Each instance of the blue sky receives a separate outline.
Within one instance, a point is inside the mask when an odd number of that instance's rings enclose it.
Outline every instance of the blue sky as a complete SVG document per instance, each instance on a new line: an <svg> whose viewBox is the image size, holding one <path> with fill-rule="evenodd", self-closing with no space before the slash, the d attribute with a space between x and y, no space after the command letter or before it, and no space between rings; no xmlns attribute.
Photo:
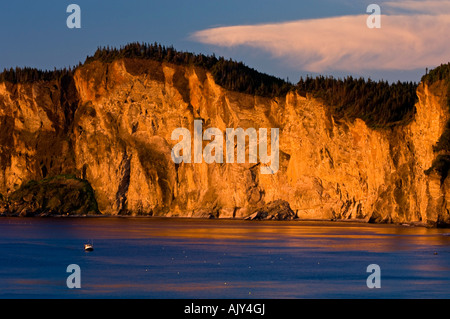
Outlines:
<svg viewBox="0 0 450 319"><path fill-rule="evenodd" d="M306 34L318 39L324 34L316 34L316 26L329 24L337 35L341 34L334 18L366 15L367 5L375 1L326 0L308 1L280 0L246 0L154 1L133 0L125 1L76 0L68 1L55 0L33 1L16 0L0 2L0 34L1 38L0 69L18 66L29 66L44 69L50 69L73 65L85 60L87 55L92 55L98 46L118 46L131 42L158 42L165 45L173 45L176 49L228 57L238 60L261 71L296 82L301 75L316 74L343 76L349 74L377 79L418 81L425 70L425 66L432 68L442 56L435 56L425 64L407 64L392 68L381 60L367 69L361 69L354 60L335 62L340 68L318 61L313 65L302 61L323 53L313 44L306 57L303 50L297 51L301 41L312 41L295 35ZM230 29L226 27L250 26L258 33L261 27L269 24L273 27L270 47L263 41L255 41L241 29ZM69 29L66 25L66 8L71 2L81 6L81 29ZM294 35L289 38L280 38L279 26L292 21L299 22L289 31ZM237 30L241 37L237 45L226 41ZM403 11L411 10L411 1L392 1L409 4L401 7ZM279 52L279 47L292 45L292 52ZM408 19L402 24L396 24L396 30L408 25ZM422 59L428 51L416 56L415 60ZM443 16L442 20L447 28L448 16ZM208 32L208 37L201 37L202 32ZM443 51L442 46L435 45L437 50ZM388 38L390 34L384 31L383 37ZM429 1L440 4L449 1ZM303 21L313 21L310 27ZM389 8L400 9L391 3ZM340 51L330 52L330 57ZM347 67L354 62L355 68Z"/></svg>

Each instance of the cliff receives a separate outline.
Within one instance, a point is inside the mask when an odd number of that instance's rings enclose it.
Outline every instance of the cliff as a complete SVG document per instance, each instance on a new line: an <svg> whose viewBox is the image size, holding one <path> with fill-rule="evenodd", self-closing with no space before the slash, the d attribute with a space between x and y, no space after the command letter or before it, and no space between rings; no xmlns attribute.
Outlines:
<svg viewBox="0 0 450 319"><path fill-rule="evenodd" d="M58 79L16 83L0 82L0 191L5 215L18 214L9 209L18 198L13 196L27 182L71 173L76 180L88 182L92 187L99 213L107 214L231 218L320 219L355 219L369 222L414 223L434 226L449 225L450 179L434 164L439 154L433 148L443 133L450 116L447 104L446 84L442 81L419 84L417 91L418 99L414 119L408 124L375 130L368 127L363 120L336 119L326 105L310 96L304 97L293 90L277 97L262 96L229 90L217 84L211 72L199 66L176 64L148 59L121 58L108 62L97 60L78 66L72 74L65 74ZM184 127L193 132L194 119L203 119L203 129L214 127L224 132L228 128L279 128L279 170L274 174L261 174L258 163L173 163L170 150L178 142L170 140L174 128ZM90 203L86 209L75 208L68 213L97 213ZM77 206L84 207L85 198Z"/></svg>

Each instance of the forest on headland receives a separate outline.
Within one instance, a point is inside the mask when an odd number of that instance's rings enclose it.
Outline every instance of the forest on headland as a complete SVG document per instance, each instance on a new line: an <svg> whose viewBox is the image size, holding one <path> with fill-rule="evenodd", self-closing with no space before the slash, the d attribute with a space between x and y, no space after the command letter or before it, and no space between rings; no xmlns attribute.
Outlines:
<svg viewBox="0 0 450 319"><path fill-rule="evenodd" d="M374 129L381 129L408 123L414 118L417 83L411 82L401 82L391 83L349 76L343 79L339 78L319 76L302 78L295 85L277 77L262 73L240 62L213 55L196 54L189 52L179 51L170 46L166 46L156 43L151 44L141 43L131 43L118 48L110 47L99 47L92 56L88 56L85 61L72 68L66 68L50 71L26 67L5 69L0 75L0 82L22 83L40 81L60 80L63 76L70 75L79 67L92 61L111 62L117 59L127 58L134 59L150 59L161 62L200 67L204 68L212 74L217 84L228 90L249 94L273 98L283 96L290 91L294 91L303 96L311 96L321 101L328 106L333 115L337 118L346 118L350 120L359 118L366 122L368 126ZM449 79L449 63L432 70L422 78L422 82L431 83L438 80ZM448 133L436 147L441 150L446 144L450 152L450 122Z"/></svg>
<svg viewBox="0 0 450 319"><path fill-rule="evenodd" d="M428 174L435 170L441 175L441 184L445 180L450 170L450 118L447 122L443 132L436 144L434 145L433 150L437 155L433 161L432 166L424 172ZM438 82L443 83L446 87L447 106L450 113L450 63L443 64L427 73L422 77L421 82L430 86Z"/></svg>

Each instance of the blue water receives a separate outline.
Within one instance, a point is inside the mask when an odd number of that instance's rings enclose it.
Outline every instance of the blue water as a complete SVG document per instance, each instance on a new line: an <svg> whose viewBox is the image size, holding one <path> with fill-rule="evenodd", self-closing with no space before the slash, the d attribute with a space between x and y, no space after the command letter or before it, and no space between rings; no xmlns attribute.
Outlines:
<svg viewBox="0 0 450 319"><path fill-rule="evenodd" d="M412 227L342 223L294 222L145 218L0 218L0 298L450 298L450 229L432 229ZM69 289L65 282L70 273L66 272L68 264L77 264L80 268L81 288ZM368 275L366 269L369 264L379 264L381 288L367 288L366 281ZM94 252L85 252L82 245L93 240Z"/></svg>

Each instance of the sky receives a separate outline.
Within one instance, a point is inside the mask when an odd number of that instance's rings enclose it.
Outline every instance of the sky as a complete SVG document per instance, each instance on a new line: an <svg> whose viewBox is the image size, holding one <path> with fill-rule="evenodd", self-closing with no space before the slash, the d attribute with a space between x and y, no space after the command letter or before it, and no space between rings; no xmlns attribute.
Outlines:
<svg viewBox="0 0 450 319"><path fill-rule="evenodd" d="M0 2L0 69L22 66L50 69L73 66L85 60L86 56L92 55L99 46L118 46L133 42L160 43L167 46L173 45L177 50L221 56L242 62L255 69L296 83L301 76L322 74L343 77L349 75L380 80L418 82L426 70L450 61L450 0L390 0L386 1L364 0L318 0L314 1L292 0L173 0L169 1L139 0L116 1L92 0L44 0L40 1L4 0ZM79 5L81 12L81 28L68 28L66 22L68 15L66 9L71 3ZM366 23L372 11L367 12L367 8L372 2L380 7L380 28L369 28Z"/></svg>

